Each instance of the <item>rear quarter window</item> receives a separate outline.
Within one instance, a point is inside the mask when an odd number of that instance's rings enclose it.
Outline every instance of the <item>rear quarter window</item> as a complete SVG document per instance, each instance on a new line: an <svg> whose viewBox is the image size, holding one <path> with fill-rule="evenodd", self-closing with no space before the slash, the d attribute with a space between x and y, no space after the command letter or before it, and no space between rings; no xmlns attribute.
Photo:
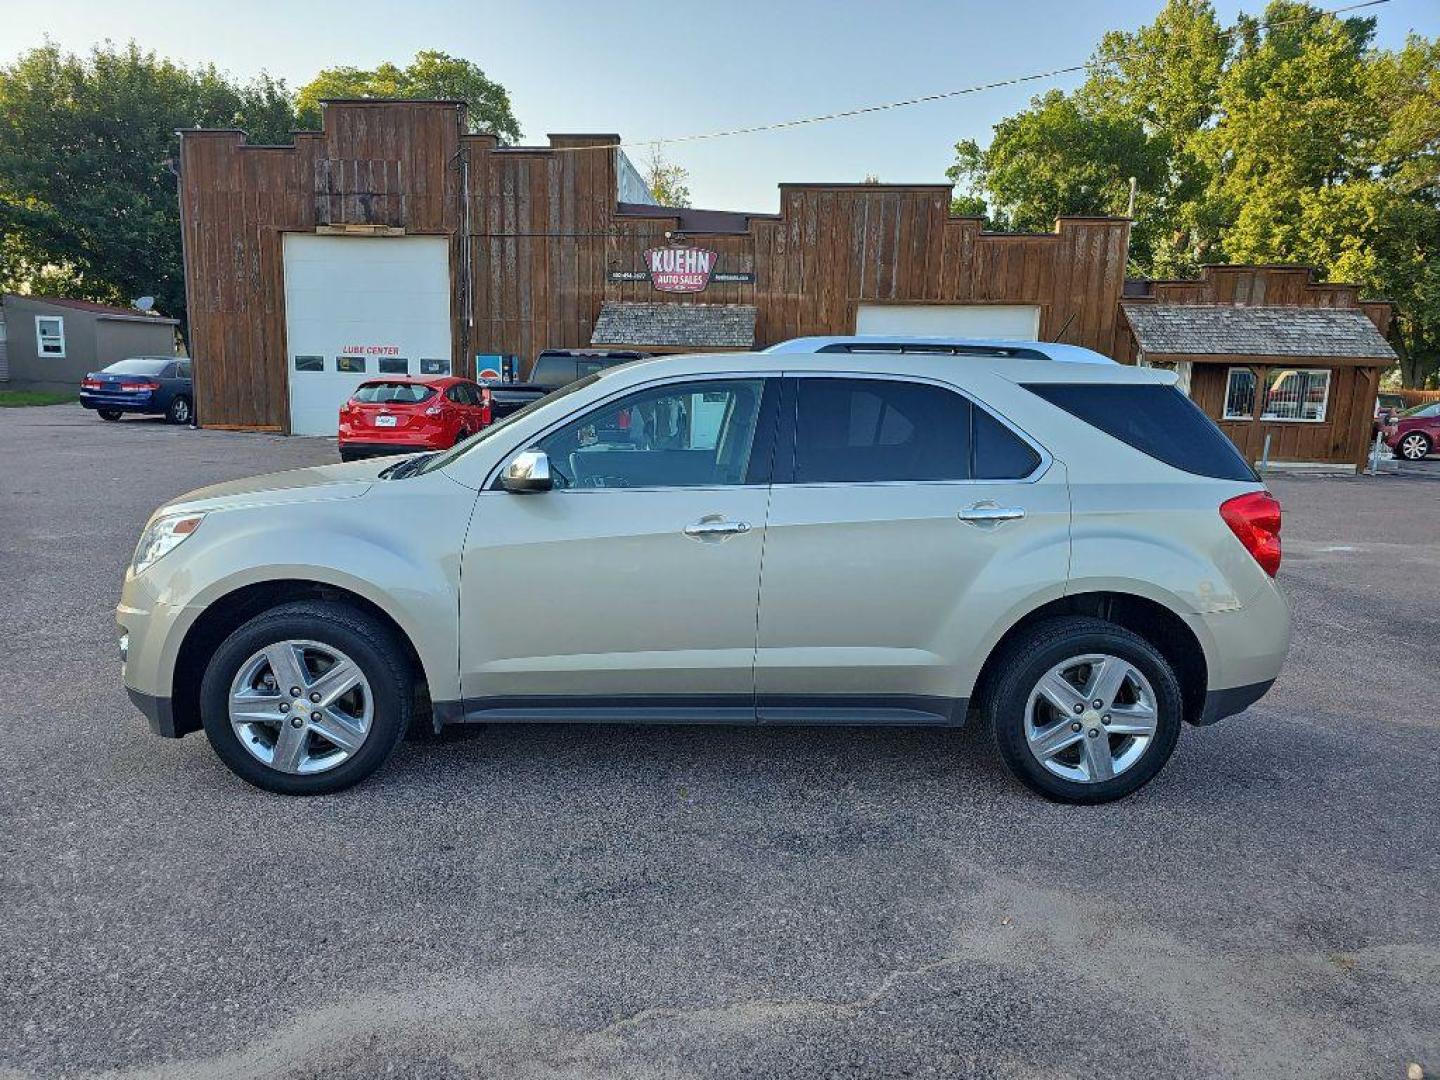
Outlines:
<svg viewBox="0 0 1440 1080"><path fill-rule="evenodd" d="M1048 383L1026 384L1025 388L1088 424L1159 461L1194 475L1237 481L1256 481L1258 476L1226 436L1190 399L1172 386L1146 384Z"/></svg>

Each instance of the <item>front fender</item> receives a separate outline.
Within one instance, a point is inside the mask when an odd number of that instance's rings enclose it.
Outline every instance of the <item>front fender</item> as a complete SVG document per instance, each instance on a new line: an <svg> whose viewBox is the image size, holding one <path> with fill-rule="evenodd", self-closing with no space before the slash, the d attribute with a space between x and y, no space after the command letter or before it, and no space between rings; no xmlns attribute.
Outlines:
<svg viewBox="0 0 1440 1080"><path fill-rule="evenodd" d="M458 657L458 602L460 551L475 494L439 475L379 488L378 493L354 499L212 511L191 540L126 584L126 606L173 613L156 658L155 685L170 689L176 660L186 633L207 608L241 588L269 582L304 581L346 590L372 603L392 618L413 644L434 699L451 700L459 696Z"/></svg>

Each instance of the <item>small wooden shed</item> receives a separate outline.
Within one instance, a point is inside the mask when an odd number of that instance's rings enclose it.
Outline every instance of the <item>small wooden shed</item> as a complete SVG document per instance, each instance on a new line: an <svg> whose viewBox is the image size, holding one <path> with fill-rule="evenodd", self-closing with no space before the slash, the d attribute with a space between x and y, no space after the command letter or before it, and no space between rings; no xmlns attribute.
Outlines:
<svg viewBox="0 0 1440 1080"><path fill-rule="evenodd" d="M1315 283L1309 267L1205 267L1198 281L1144 283L1148 296L1129 288L1122 305L1131 340L1118 358L1150 365L1175 367L1183 387L1252 462L1260 459L1269 440L1268 460L1279 463L1296 462L1363 466L1371 444L1373 415L1380 374L1398 358L1385 336L1393 308L1388 302L1359 301L1354 286Z"/></svg>

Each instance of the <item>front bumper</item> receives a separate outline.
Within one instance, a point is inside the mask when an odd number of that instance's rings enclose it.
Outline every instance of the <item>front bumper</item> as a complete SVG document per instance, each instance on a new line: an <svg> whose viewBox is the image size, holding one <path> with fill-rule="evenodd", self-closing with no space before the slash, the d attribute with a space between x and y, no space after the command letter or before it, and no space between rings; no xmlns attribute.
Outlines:
<svg viewBox="0 0 1440 1080"><path fill-rule="evenodd" d="M185 733L177 731L171 697L160 697L142 692L127 686L126 691L131 700L146 718L151 729L155 734L169 738L180 738Z"/></svg>

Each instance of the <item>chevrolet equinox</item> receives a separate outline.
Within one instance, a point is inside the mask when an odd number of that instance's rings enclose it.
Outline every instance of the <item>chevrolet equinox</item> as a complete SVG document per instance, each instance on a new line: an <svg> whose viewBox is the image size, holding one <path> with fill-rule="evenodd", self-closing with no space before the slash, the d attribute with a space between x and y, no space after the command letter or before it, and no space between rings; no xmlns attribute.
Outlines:
<svg viewBox="0 0 1440 1080"><path fill-rule="evenodd" d="M117 611L126 689L160 736L203 731L224 764L252 784L290 795L334 792L362 780L384 763L412 723L435 729L462 722L986 725L1005 764L1030 789L1056 800L1095 804L1128 795L1153 778L1173 752L1183 724L1208 724L1244 709L1270 688L1289 646L1290 610L1274 579L1280 560L1280 508L1233 446L1163 371L1104 363L1060 363L1036 347L976 348L972 354L716 354L643 360L582 378L442 453L303 469L202 488L157 510L141 535Z"/></svg>

